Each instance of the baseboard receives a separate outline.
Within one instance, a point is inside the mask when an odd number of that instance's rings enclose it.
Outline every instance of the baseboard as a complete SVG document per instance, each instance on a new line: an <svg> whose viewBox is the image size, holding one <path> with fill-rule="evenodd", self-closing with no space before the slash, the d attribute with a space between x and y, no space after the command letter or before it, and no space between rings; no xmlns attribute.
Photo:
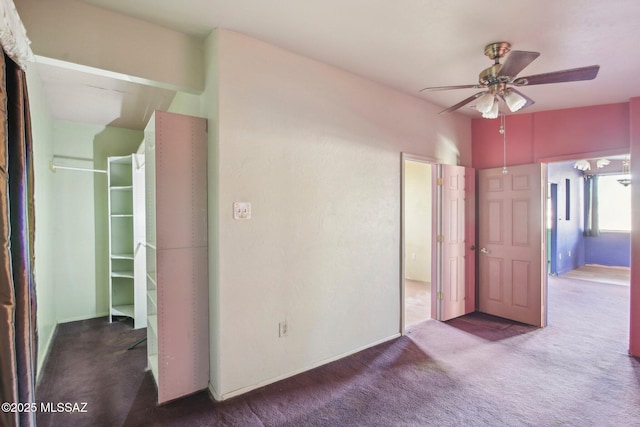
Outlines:
<svg viewBox="0 0 640 427"><path fill-rule="evenodd" d="M36 386L40 384L41 378L41 374L50 354L51 346L54 338L57 333L58 329L58 323L51 328L51 332L47 338L46 343L44 347L44 355L37 364L36 377Z"/></svg>
<svg viewBox="0 0 640 427"><path fill-rule="evenodd" d="M69 318L63 320L59 320L58 322L59 324L63 323L67 323L71 322L80 321L108 316L109 314L108 312L105 312L101 313L96 313L92 315L86 315Z"/></svg>
<svg viewBox="0 0 640 427"><path fill-rule="evenodd" d="M218 402L222 400L221 396L217 392L214 388L210 381L208 387L209 392L214 401L218 401Z"/></svg>
<svg viewBox="0 0 640 427"><path fill-rule="evenodd" d="M241 395L256 389L308 371L327 364L352 355L375 346L395 339L401 336L400 332L390 336L353 350L321 361L304 368L282 375L275 377L269 379L250 386L241 388L221 395L215 391L210 382L209 384L209 390L214 400L221 401Z"/></svg>

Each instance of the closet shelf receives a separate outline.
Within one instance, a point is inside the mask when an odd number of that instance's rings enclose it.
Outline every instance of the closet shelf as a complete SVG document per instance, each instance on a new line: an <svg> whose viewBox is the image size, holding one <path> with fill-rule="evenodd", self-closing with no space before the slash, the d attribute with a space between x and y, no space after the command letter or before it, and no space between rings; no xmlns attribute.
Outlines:
<svg viewBox="0 0 640 427"><path fill-rule="evenodd" d="M134 277L134 272L132 271L112 271L111 275L112 277L129 278L133 279Z"/></svg>
<svg viewBox="0 0 640 427"><path fill-rule="evenodd" d="M132 162L131 157L128 155L124 156L116 156L112 157L109 159L112 164L117 164L130 165Z"/></svg>
<svg viewBox="0 0 640 427"><path fill-rule="evenodd" d="M111 310L111 314L113 315L120 316L124 316L133 318L135 313L134 306L133 304L129 305L116 305L112 306Z"/></svg>
<svg viewBox="0 0 640 427"><path fill-rule="evenodd" d="M107 211L109 218L109 300L111 317L109 321L113 321L113 316L126 316L133 319L133 326L136 330L147 326L146 306L147 305L145 271L146 254L144 248L136 247L136 242L145 241L144 182L145 178L144 170L139 170L133 167L137 154L131 154L126 156L109 157L107 172L108 202Z"/></svg>
<svg viewBox="0 0 640 427"><path fill-rule="evenodd" d="M132 253L125 253L121 254L111 254L111 258L113 259L132 260L134 259L134 254Z"/></svg>

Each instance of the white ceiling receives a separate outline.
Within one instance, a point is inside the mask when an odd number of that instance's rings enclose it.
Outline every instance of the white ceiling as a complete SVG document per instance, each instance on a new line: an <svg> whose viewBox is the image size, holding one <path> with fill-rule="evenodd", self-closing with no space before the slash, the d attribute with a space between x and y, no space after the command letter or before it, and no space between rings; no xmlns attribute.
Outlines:
<svg viewBox="0 0 640 427"><path fill-rule="evenodd" d="M514 50L538 51L542 54L519 75L523 76L597 64L601 66L599 76L593 81L552 84L521 88L522 92L537 102L523 112L530 112L628 101L632 97L640 95L640 57L637 44L640 40L640 2L636 0L495 0L491 1L465 0L218 0L83 0L90 3L202 37L216 27L231 29L366 77L437 104L444 109L475 93L477 88L419 94L421 87L433 86L475 84L481 71L493 63L483 53L486 44L498 41L510 41ZM476 118L480 115L470 107L463 107L460 112Z"/></svg>

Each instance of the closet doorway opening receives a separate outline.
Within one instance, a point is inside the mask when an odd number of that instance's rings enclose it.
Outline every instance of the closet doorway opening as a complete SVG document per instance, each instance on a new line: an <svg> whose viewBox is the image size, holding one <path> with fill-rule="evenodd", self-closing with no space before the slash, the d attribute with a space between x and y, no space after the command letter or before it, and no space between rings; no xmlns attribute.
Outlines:
<svg viewBox="0 0 640 427"><path fill-rule="evenodd" d="M402 197L403 201L402 218L403 245L402 270L402 331L411 326L432 318L431 283L432 279L433 223L433 169L435 165L428 160L415 157L403 156L403 186Z"/></svg>

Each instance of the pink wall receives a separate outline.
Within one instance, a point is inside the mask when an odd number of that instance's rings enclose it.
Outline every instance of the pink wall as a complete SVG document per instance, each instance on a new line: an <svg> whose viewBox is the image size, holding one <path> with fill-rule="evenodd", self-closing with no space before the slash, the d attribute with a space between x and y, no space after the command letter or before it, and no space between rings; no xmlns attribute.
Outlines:
<svg viewBox="0 0 640 427"><path fill-rule="evenodd" d="M472 124L472 164L474 168L479 169L498 167L503 166L503 136L499 134L500 120L480 119L473 119ZM507 165L514 165L529 164L533 162L533 117L530 113L525 115L518 115L508 116L506 120L507 152Z"/></svg>
<svg viewBox="0 0 640 427"><path fill-rule="evenodd" d="M640 356L640 270L638 262L635 262L640 256L640 185L632 184L632 223L631 246L631 266L635 264L636 268L631 268L631 289L630 302L631 306L630 323L630 338L629 353L635 356ZM640 97L631 98L629 105L630 114L631 169L632 179L636 180L640 173Z"/></svg>
<svg viewBox="0 0 640 427"><path fill-rule="evenodd" d="M610 154L623 154L629 151L629 103L621 103L588 107L506 116L507 142L507 165L527 164L543 160L577 159L587 153ZM474 119L472 123L472 149L473 167L477 169L500 167L503 162L503 140L499 132L500 120Z"/></svg>
<svg viewBox="0 0 640 427"><path fill-rule="evenodd" d="M631 99L629 103L610 104L588 107L507 116L507 165L516 165L543 161L572 160L585 157L590 154L594 157L607 155L631 153L631 172L634 179L640 176L640 97ZM500 120L474 119L472 123L472 166L477 169L501 167L503 163L503 137L498 133ZM631 269L631 305L629 353L635 356L640 356L640 268ZM631 265L640 265L633 261L640 256L640 207L640 186L632 185L632 207Z"/></svg>

